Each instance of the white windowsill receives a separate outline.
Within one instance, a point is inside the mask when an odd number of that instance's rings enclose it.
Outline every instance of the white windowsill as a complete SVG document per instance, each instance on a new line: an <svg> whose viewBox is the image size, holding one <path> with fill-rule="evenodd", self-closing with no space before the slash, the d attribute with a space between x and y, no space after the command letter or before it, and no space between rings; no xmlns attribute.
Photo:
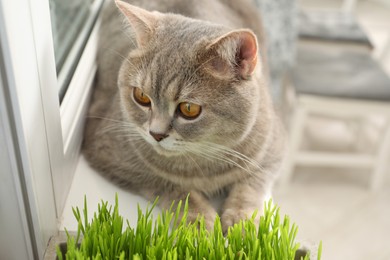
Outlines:
<svg viewBox="0 0 390 260"><path fill-rule="evenodd" d="M118 197L120 213L124 218L128 220L131 226L135 228L137 221L137 204L139 204L144 213L148 204L147 200L139 196L130 193L130 192L120 188L107 180L89 166L85 158L81 154L80 156L71 187L65 205L62 217L59 220L59 229L61 232L65 228L69 231L77 231L77 223L74 216L73 217L72 207L79 207L80 211L83 209L84 201L84 195L86 196L88 205L88 217L90 221L93 216L93 212L97 212L98 204L101 200L110 202L108 203L114 206L115 198L115 194L117 193ZM160 209L154 209L153 214L155 218L160 211Z"/></svg>
<svg viewBox="0 0 390 260"><path fill-rule="evenodd" d="M115 194L118 194L119 210L125 221L128 220L131 227L135 228L137 223L138 207L138 203L144 214L149 203L149 209L151 205L146 199L140 196L133 194L128 190L122 189L106 179L95 170L90 167L87 161L81 153L77 166L69 193L67 198L62 216L59 220L59 230L63 231L65 227L69 231L77 231L77 223L72 211L72 207L79 207L81 213L84 205L84 196L86 196L88 205L88 216L89 222L92 218L94 213L97 212L98 204L102 201L108 201L109 205L114 205L115 199ZM215 209L221 209L224 200L222 195L211 198L211 203ZM161 209L157 207L153 210L153 220L156 220L157 214L161 213ZM268 199L272 197L269 194Z"/></svg>
<svg viewBox="0 0 390 260"><path fill-rule="evenodd" d="M118 194L119 210L124 219L125 223L127 219L131 227L135 228L137 223L138 207L138 203L144 214L149 204L149 209L152 204L143 197L133 194L128 190L122 189L106 179L95 170L90 167L87 161L81 153L77 166L69 193L67 198L62 216L59 220L59 230L63 231L65 227L69 231L77 231L77 223L72 211L72 207L79 207L81 213L84 205L84 196L86 196L88 205L88 218L90 222L94 213L97 212L98 204L102 201L108 201L109 205L114 205L115 199L115 194ZM218 195L213 198L210 201L215 209L221 209L224 199L224 195ZM153 210L153 220L156 220L157 214L161 213L161 209L157 207ZM268 194L266 199L268 200L272 198L271 194Z"/></svg>

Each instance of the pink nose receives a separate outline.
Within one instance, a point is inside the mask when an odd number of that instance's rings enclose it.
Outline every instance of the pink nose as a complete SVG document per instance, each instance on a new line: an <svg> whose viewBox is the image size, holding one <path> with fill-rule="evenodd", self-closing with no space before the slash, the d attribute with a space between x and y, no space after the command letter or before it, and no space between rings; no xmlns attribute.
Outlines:
<svg viewBox="0 0 390 260"><path fill-rule="evenodd" d="M151 131L149 131L150 135L153 136L154 139L158 142L162 141L164 139L170 135L165 134L155 133Z"/></svg>

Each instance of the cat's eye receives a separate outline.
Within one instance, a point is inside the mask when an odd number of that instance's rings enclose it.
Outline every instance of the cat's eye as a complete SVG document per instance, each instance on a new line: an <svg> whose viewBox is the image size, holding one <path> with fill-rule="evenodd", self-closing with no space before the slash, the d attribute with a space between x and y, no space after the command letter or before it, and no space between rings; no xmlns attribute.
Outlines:
<svg viewBox="0 0 390 260"><path fill-rule="evenodd" d="M194 119L198 117L200 115L201 111L201 106L193 103L188 102L184 102L179 104L178 109L181 115L182 116L187 119Z"/></svg>
<svg viewBox="0 0 390 260"><path fill-rule="evenodd" d="M149 97L139 88L138 87L134 87L133 91L133 95L136 102L143 106L149 106L151 105L151 101Z"/></svg>

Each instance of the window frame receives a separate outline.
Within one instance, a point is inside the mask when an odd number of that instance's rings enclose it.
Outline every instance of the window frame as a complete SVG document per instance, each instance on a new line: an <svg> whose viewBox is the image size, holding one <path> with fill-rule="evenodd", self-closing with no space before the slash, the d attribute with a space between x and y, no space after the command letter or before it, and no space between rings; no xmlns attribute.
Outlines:
<svg viewBox="0 0 390 260"><path fill-rule="evenodd" d="M21 165L19 158L16 157L15 140L16 142L14 125L11 118L9 106L9 96L4 86L6 82L4 71L0 68L0 160L1 169L0 174L0 204L2 209L7 209L0 211L0 224L2 232L0 234L0 258L5 259L33 259L37 254L34 245L34 241L28 221L27 211L25 210L29 203L25 199L22 188L24 182L23 177L19 175L19 169ZM0 51L0 64L3 64L3 56ZM0 50L3 48L0 44Z"/></svg>
<svg viewBox="0 0 390 260"><path fill-rule="evenodd" d="M7 151L15 150L15 158L18 163L17 172L23 181L16 183L22 192L25 206L21 205L24 220L28 225L28 229L25 233L25 237L30 236L34 254L42 259L49 240L58 230L58 220L61 216L72 181L78 160L82 137L82 129L95 74L97 68L95 60L98 42L98 31L101 17L97 15L96 21L86 43L61 105L58 96L59 81L57 77L50 18L49 0L22 0L16 1L0 0L0 66L4 72L5 84L0 85L6 94L8 105L7 112L9 116L7 123L14 134L14 142L7 142ZM104 0L94 0L100 3ZM12 193L11 196L21 196ZM0 224L4 224L2 219Z"/></svg>

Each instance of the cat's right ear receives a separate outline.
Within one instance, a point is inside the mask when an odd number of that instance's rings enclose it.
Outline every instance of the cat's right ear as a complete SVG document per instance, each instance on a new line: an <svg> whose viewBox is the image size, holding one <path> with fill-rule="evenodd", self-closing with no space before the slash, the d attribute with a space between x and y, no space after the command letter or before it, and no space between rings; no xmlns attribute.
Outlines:
<svg viewBox="0 0 390 260"><path fill-rule="evenodd" d="M206 49L206 56L207 60L206 63L212 74L218 77L227 79L232 78L248 79L253 74L255 69L258 65L258 45L256 36L252 31L245 29L232 31L214 40Z"/></svg>
<svg viewBox="0 0 390 260"><path fill-rule="evenodd" d="M135 33L138 46L141 46L147 44L154 32L155 27L157 22L156 14L150 12L141 8L131 5L123 1L115 0L115 2L120 11L123 13L133 29Z"/></svg>

